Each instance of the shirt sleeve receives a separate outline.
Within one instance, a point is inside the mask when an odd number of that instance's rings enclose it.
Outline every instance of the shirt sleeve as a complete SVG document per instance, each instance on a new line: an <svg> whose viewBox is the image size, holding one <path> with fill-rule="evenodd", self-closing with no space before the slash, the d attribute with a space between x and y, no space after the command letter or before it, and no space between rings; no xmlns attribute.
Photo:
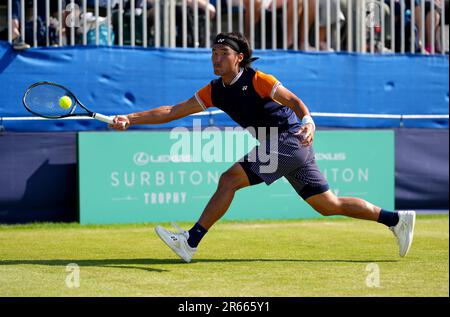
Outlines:
<svg viewBox="0 0 450 317"><path fill-rule="evenodd" d="M258 71L257 71L253 79L253 84L256 91L262 98L266 98L269 97L273 99L274 96L277 89L281 84L274 76Z"/></svg>
<svg viewBox="0 0 450 317"><path fill-rule="evenodd" d="M195 95L196 100L197 100L204 110L206 110L208 108L213 106L212 101L211 92L212 94L212 89L211 84L209 84L204 87L196 92Z"/></svg>

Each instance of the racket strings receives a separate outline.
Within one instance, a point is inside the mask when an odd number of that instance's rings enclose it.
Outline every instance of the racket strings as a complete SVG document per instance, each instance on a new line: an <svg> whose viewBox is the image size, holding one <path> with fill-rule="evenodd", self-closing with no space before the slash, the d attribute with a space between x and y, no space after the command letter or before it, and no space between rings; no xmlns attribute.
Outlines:
<svg viewBox="0 0 450 317"><path fill-rule="evenodd" d="M49 84L44 84L33 87L29 90L24 101L25 101L25 106L32 112L43 117L58 118L66 116L74 112L76 104L76 101L72 94L66 90L60 87Z"/></svg>

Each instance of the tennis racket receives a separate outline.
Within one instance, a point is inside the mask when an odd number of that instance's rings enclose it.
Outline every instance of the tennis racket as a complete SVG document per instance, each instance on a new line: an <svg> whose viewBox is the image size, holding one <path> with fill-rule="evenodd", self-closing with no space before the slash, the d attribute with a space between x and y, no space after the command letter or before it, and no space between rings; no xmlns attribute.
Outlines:
<svg viewBox="0 0 450 317"><path fill-rule="evenodd" d="M52 119L56 119L72 117L83 117L87 116L112 125L114 117L107 116L102 114L93 112L83 105L73 93L64 86L50 82L38 82L31 85L26 91L22 100L24 107L33 114L45 118ZM82 110L81 112L76 110L78 105ZM62 97L64 102L62 107L60 104Z"/></svg>

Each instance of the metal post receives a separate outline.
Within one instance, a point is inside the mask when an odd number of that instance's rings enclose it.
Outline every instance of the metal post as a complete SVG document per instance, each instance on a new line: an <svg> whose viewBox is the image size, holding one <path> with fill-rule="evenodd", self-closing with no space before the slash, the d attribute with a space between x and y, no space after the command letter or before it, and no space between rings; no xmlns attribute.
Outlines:
<svg viewBox="0 0 450 317"><path fill-rule="evenodd" d="M260 10L261 14L261 18L260 22L261 26L261 49L266 49L266 14L265 16L266 11L264 6L262 4Z"/></svg>
<svg viewBox="0 0 450 317"><path fill-rule="evenodd" d="M250 41L251 48L254 49L255 47L255 30L254 26L255 22L255 5L254 0L250 0ZM219 2L220 4L220 1Z"/></svg>
<svg viewBox="0 0 450 317"><path fill-rule="evenodd" d="M98 47L99 43L99 19L98 21L99 15L99 0L95 0L95 38L96 44Z"/></svg>
<svg viewBox="0 0 450 317"><path fill-rule="evenodd" d="M298 50L298 17L299 7L298 0L292 0L294 1L293 6L293 13L292 11L293 17L293 23L291 26L293 29L293 48L294 50Z"/></svg>
<svg viewBox="0 0 450 317"><path fill-rule="evenodd" d="M147 25L147 20L148 16L147 7L147 1L145 0L143 2L143 9L142 24L143 29L142 31L143 43L143 47L147 48L146 47L148 46L148 42Z"/></svg>
<svg viewBox="0 0 450 317"><path fill-rule="evenodd" d="M445 1L441 1L441 54L444 55L445 55L445 38L446 40L445 33Z"/></svg>
<svg viewBox="0 0 450 317"><path fill-rule="evenodd" d="M130 32L131 47L134 47L135 45L135 11L135 0L130 0L130 22L131 34Z"/></svg>
<svg viewBox="0 0 450 317"><path fill-rule="evenodd" d="M366 13L366 2L365 0L361 0L361 11L359 11L361 15L361 52L366 53L367 51L367 32Z"/></svg>
<svg viewBox="0 0 450 317"><path fill-rule="evenodd" d="M273 1L272 4L272 47L274 50L277 49L277 12L276 1Z"/></svg>
<svg viewBox="0 0 450 317"><path fill-rule="evenodd" d="M206 48L210 48L211 44L210 46L210 14L208 8L210 4L210 0L207 0L207 8L205 14L206 22L205 20L206 25L205 36L206 37L205 46Z"/></svg>
<svg viewBox="0 0 450 317"><path fill-rule="evenodd" d="M406 0L400 0L400 4L401 10L400 8L401 14L400 12L401 22L401 53L405 53L405 3L404 1Z"/></svg>
<svg viewBox="0 0 450 317"><path fill-rule="evenodd" d="M435 24L435 0L431 0L431 25L430 34L431 54L435 54L435 29L436 31ZM446 1L441 1L444 2Z"/></svg>
<svg viewBox="0 0 450 317"><path fill-rule="evenodd" d="M49 0L46 0L45 8L46 22L46 46L49 46L50 44L49 32L50 20L50 5Z"/></svg>
<svg viewBox="0 0 450 317"><path fill-rule="evenodd" d="M227 4L228 22L228 32L232 32L233 30L232 7L232 0L227 0Z"/></svg>
<svg viewBox="0 0 450 317"><path fill-rule="evenodd" d="M369 13L371 14L370 20L371 18L371 21L369 21L370 35L370 53L373 54L375 53L375 28L376 16L371 16L376 14L375 9L376 8L370 9L374 12Z"/></svg>
<svg viewBox="0 0 450 317"><path fill-rule="evenodd" d="M119 27L119 46L123 46L123 0L120 0L119 3L118 21Z"/></svg>
<svg viewBox="0 0 450 317"><path fill-rule="evenodd" d="M164 41L163 44L164 47L169 47L170 45L170 33L169 16L170 18L169 10L170 0L163 0L163 10L164 8L163 15L163 24L164 28L163 33L163 37Z"/></svg>
<svg viewBox="0 0 450 317"><path fill-rule="evenodd" d="M58 0L58 11L59 29L59 42L58 40L59 46L61 46L63 45L62 40L62 32L64 25L63 26L62 15L62 0ZM23 0L22 1L23 3Z"/></svg>
<svg viewBox="0 0 450 317"><path fill-rule="evenodd" d="M83 45L87 45L87 21L86 17L87 9L87 0L83 0Z"/></svg>
<svg viewBox="0 0 450 317"><path fill-rule="evenodd" d="M20 31L21 37L23 42L25 42L25 2L26 1L22 0L20 2L21 9L20 7L20 14L21 18L20 29L21 27Z"/></svg>
<svg viewBox="0 0 450 317"><path fill-rule="evenodd" d="M198 4L198 0L194 0L194 47L197 48L199 47L199 23Z"/></svg>
<svg viewBox="0 0 450 317"><path fill-rule="evenodd" d="M320 24L320 16L319 12L320 8L319 0L316 0L315 3L315 43L316 49L320 51L320 40L319 36Z"/></svg>
<svg viewBox="0 0 450 317"><path fill-rule="evenodd" d="M415 5L415 0L410 0L411 11L410 32L410 51L413 55L415 52L415 9L414 11Z"/></svg>
<svg viewBox="0 0 450 317"><path fill-rule="evenodd" d="M78 18L76 15L77 13L75 9L75 5L74 0L71 0L70 7L71 9L69 13L70 17L71 17L70 22L70 45L73 46L75 45L75 28L77 27L76 20Z"/></svg>
<svg viewBox="0 0 450 317"><path fill-rule="evenodd" d="M392 52L395 52L395 40L396 40L395 36L396 32L395 27L395 5L394 0L391 0L390 3L391 21L390 20L391 28L391 48Z"/></svg>
<svg viewBox="0 0 450 317"><path fill-rule="evenodd" d="M239 31L242 35L244 32L244 9L243 0L240 0L239 3Z"/></svg>
<svg viewBox="0 0 450 317"><path fill-rule="evenodd" d="M12 0L8 0L8 19L8 42L11 43L12 43L12 27L13 29L12 22Z"/></svg>
<svg viewBox="0 0 450 317"><path fill-rule="evenodd" d="M37 45L37 0L33 0L33 47L36 47Z"/></svg>
<svg viewBox="0 0 450 317"><path fill-rule="evenodd" d="M330 51L331 45L331 11L330 0L327 0L326 3L326 45L327 51Z"/></svg>
<svg viewBox="0 0 450 317"><path fill-rule="evenodd" d="M353 50L353 15L352 4L353 0L348 0L347 4L347 50L348 52L352 52Z"/></svg>
<svg viewBox="0 0 450 317"><path fill-rule="evenodd" d="M222 22L221 11L221 1L216 1L216 16L217 34L221 33L222 28L221 27Z"/></svg>
<svg viewBox="0 0 450 317"><path fill-rule="evenodd" d="M386 30L385 17L385 13L384 9L385 3L382 1L380 2L381 6L380 10L381 20L381 52L379 53L383 54L385 50L385 34Z"/></svg>
<svg viewBox="0 0 450 317"><path fill-rule="evenodd" d="M111 46L111 0L107 0L107 37L108 37L107 41L107 45L110 46ZM144 2L146 2L145 0Z"/></svg>
<svg viewBox="0 0 450 317"><path fill-rule="evenodd" d="M287 50L288 46L287 41L288 25L287 20L287 0L283 0L282 13L282 17L283 25L282 30L283 28L283 49L286 50Z"/></svg>
<svg viewBox="0 0 450 317"><path fill-rule="evenodd" d="M303 43L305 52L306 51L308 51L309 47L309 0L304 0L303 3L303 8L304 28L304 41Z"/></svg>
<svg viewBox="0 0 450 317"><path fill-rule="evenodd" d="M421 40L422 44L421 51L422 54L425 54L426 50L425 51L426 41L426 37L425 32L426 34L425 21L425 0L421 0L421 29L422 31L420 37L421 35Z"/></svg>
<svg viewBox="0 0 450 317"><path fill-rule="evenodd" d="M170 5L170 15L169 19L170 23L170 47L172 48L176 47L176 0L171 0ZM198 0L194 0L194 2L195 4L195 1L199 1Z"/></svg>
<svg viewBox="0 0 450 317"><path fill-rule="evenodd" d="M154 16L155 26L154 24L155 32L155 46L156 48L160 48L161 44L160 38L161 38L160 19L160 0L155 0L155 7Z"/></svg>
<svg viewBox="0 0 450 317"><path fill-rule="evenodd" d="M187 0L182 0L182 47L185 48L187 47Z"/></svg>
<svg viewBox="0 0 450 317"><path fill-rule="evenodd" d="M341 28L340 15L340 0L339 0L337 1L336 2L336 51L339 52L340 52L341 48L341 36L340 32Z"/></svg>

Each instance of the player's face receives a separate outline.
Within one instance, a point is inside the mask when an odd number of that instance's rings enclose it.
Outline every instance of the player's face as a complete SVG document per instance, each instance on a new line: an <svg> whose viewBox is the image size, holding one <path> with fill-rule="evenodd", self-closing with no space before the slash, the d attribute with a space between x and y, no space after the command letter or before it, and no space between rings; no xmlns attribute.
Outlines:
<svg viewBox="0 0 450 317"><path fill-rule="evenodd" d="M217 44L212 47L212 62L214 70L214 74L220 76L224 76L228 75L232 73L236 73L239 69L239 64L243 58L243 54L238 53L226 45Z"/></svg>

